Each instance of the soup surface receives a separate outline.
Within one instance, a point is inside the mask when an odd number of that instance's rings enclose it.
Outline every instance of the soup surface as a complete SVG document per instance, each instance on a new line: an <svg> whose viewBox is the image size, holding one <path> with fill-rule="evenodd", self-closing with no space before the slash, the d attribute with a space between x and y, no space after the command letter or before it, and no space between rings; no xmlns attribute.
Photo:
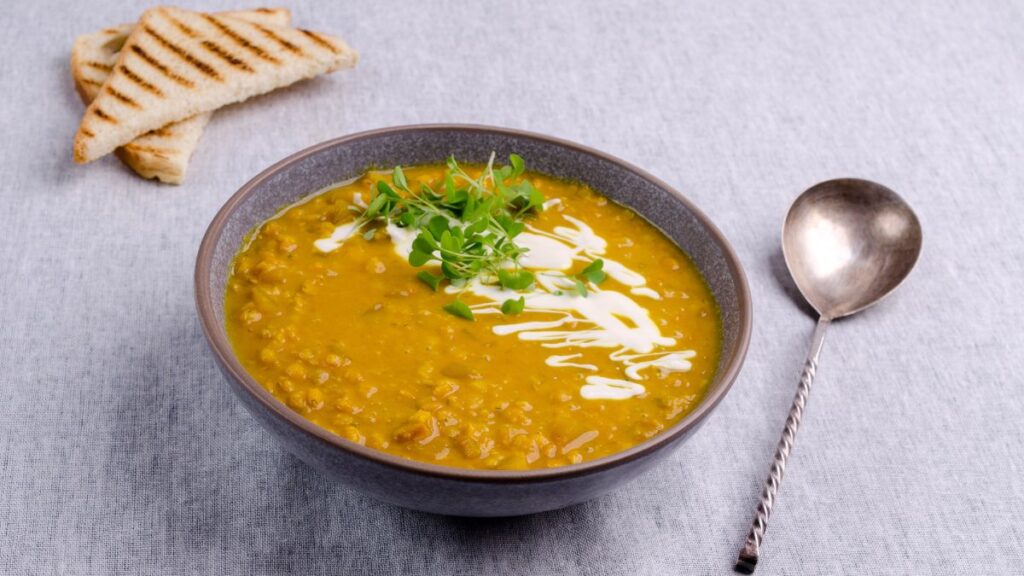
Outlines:
<svg viewBox="0 0 1024 576"><path fill-rule="evenodd" d="M513 239L519 249L518 278L444 279L436 260L414 268L416 228L393 222L358 220L380 194L378 181L395 182L393 171L373 171L287 207L252 232L233 262L225 303L228 335L244 368L278 399L309 420L353 442L410 459L456 467L490 469L534 469L578 463L618 452L654 436L697 407L715 373L721 345L720 315L709 288L692 262L654 226L585 186L529 172L515 174L543 196L543 203L521 217L524 227ZM400 175L408 190L447 188L444 164L406 168ZM485 167L462 167L463 173L479 178Z"/></svg>

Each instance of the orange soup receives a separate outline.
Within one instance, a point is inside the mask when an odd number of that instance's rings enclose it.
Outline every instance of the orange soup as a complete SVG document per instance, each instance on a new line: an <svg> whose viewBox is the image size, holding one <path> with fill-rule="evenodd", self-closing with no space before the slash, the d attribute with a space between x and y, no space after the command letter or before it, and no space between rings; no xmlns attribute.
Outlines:
<svg viewBox="0 0 1024 576"><path fill-rule="evenodd" d="M348 440L409 459L455 467L520 470L560 466L598 458L632 447L670 427L698 404L715 374L721 343L720 316L712 294L693 262L660 231L630 210L583 185L525 171L517 156L507 168L442 164L370 172L291 205L252 231L234 259L225 301L228 335L242 365L274 396L305 418Z"/></svg>

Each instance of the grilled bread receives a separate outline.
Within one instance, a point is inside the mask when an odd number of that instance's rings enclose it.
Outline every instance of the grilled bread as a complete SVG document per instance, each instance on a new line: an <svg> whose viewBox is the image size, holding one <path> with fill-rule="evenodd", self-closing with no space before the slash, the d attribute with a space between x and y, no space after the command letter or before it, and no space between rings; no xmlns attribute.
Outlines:
<svg viewBox="0 0 1024 576"><path fill-rule="evenodd" d="M79 164L95 160L145 133L184 119L250 98L316 75L356 65L357 55L342 39L304 30L255 23L234 17L201 13L168 7L157 7L145 12L127 39L110 76L99 94L87 108L75 138L74 158Z"/></svg>
<svg viewBox="0 0 1024 576"><path fill-rule="evenodd" d="M114 151L122 161L144 178L155 178L164 182L179 184L183 181L191 155L197 146L203 130L212 113L203 113L145 134ZM76 89L87 106L100 92L118 58L121 49L135 24L125 24L81 36L76 39L72 50L71 69ZM290 12L286 9L261 9L247 11L225 12L218 15L239 18L262 24L286 26L290 24Z"/></svg>

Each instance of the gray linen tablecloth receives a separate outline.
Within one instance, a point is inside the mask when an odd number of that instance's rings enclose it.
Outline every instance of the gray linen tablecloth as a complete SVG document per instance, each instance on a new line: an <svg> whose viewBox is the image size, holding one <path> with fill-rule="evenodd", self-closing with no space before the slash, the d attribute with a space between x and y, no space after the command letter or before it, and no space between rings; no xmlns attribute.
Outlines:
<svg viewBox="0 0 1024 576"><path fill-rule="evenodd" d="M770 529L760 570L763 574L1020 574L1024 557L1024 304L1024 9L1019 2L928 1L591 3L352 2L291 5L297 24L342 35L363 53L358 69L300 85L217 113L204 136L185 185L175 188L142 181L111 157L83 168L70 163L71 140L82 110L69 78L68 53L75 35L136 18L145 6L107 0L94 2L8 2L1 17L0 127L0 574L727 574L746 532L814 322L793 300L777 243L789 201L815 181L855 175L888 184L916 207L925 229L925 251L910 281L879 307L832 327L817 382ZM274 445L222 384L196 321L191 280L198 242L217 208L249 177L285 155L328 138L375 127L424 122L468 122L522 128L586 143L638 164L682 190L718 223L746 265L756 307L750 355L737 384L705 427L662 465L621 491L571 509L511 520L448 519L397 509L339 487Z"/></svg>

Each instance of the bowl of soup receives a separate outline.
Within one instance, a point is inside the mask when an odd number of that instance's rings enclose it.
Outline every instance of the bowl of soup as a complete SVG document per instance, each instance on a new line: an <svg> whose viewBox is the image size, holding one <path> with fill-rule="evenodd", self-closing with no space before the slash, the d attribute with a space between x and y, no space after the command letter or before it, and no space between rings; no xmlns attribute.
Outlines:
<svg viewBox="0 0 1024 576"><path fill-rule="evenodd" d="M634 478L666 456L695 431L727 393L742 366L751 330L750 296L742 266L723 235L689 200L660 180L623 161L584 146L537 134L484 126L430 125L381 129L335 139L294 154L251 179L221 209L205 234L197 260L194 291L202 326L224 378L259 423L289 451L338 482L384 501L423 511L464 516L511 516L555 509L591 499Z"/></svg>

